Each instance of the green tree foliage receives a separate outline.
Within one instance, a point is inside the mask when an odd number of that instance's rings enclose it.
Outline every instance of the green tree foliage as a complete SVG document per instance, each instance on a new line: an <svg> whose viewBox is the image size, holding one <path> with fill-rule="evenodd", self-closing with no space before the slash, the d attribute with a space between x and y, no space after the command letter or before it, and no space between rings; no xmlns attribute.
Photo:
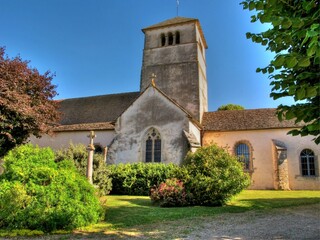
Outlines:
<svg viewBox="0 0 320 240"><path fill-rule="evenodd" d="M112 188L112 180L110 176L111 172L107 166L103 158L103 154L94 154L93 161L93 183L99 190L99 195L102 196L108 195ZM86 149L85 145L81 144L73 145L75 144L71 144L68 148L60 150L56 152L56 162L64 160L72 160L74 163L78 171L84 176L86 176L87 167L88 153Z"/></svg>
<svg viewBox="0 0 320 240"><path fill-rule="evenodd" d="M40 230L47 232L59 229L72 229L94 223L101 219L102 211L99 200L95 194L95 190L85 177L81 176L76 169L71 161L62 161L57 164L54 160L54 154L52 150L48 148L42 149L29 145L23 145L10 151L4 158L4 164L5 170L4 174L0 175L0 228Z"/></svg>
<svg viewBox="0 0 320 240"><path fill-rule="evenodd" d="M235 104L228 104L220 106L217 110L219 111L228 110L244 110L245 108L243 106Z"/></svg>
<svg viewBox="0 0 320 240"><path fill-rule="evenodd" d="M19 56L12 59L5 56L5 49L0 46L0 157L4 156L7 152L23 142L32 134L40 138L40 133L48 133L51 127L58 119L59 115L57 109L57 103L52 100L56 95L55 86L51 84L53 76L49 71L42 75L34 68L28 67L29 61L23 61Z"/></svg>
<svg viewBox="0 0 320 240"><path fill-rule="evenodd" d="M201 147L194 153L189 153L185 159L184 166L187 171L183 171L188 174L181 178L185 184L186 190L189 196L192 195L189 199L189 204L192 205L220 206L224 204L234 196L249 186L250 180L248 174L244 173L242 164L238 162L237 158L229 154L227 150L216 145L211 145L207 147Z"/></svg>
<svg viewBox="0 0 320 240"><path fill-rule="evenodd" d="M271 80L272 91L270 95L273 99L285 97L293 97L297 104L290 106L282 105L278 106L278 116L280 120L285 119L295 119L296 123L300 122L304 122L304 126L299 130L290 131L289 133L293 135L311 135L315 136L314 140L318 145L320 141L320 116L319 112L320 100L320 64L320 45L319 41L320 29L320 13L319 0L246 0L241 3L246 10L254 11L254 15L251 16L251 22L269 23L271 27L267 31L259 33L246 33L247 38L266 47L266 49L274 53L275 56L268 66L262 68L258 68L257 71L268 75Z"/></svg>

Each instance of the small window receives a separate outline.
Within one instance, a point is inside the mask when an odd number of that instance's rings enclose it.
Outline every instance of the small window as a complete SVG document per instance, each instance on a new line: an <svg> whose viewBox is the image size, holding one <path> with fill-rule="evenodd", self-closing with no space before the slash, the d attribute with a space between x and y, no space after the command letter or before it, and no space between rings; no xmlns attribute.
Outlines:
<svg viewBox="0 0 320 240"><path fill-rule="evenodd" d="M160 134L156 129L152 128L147 132L145 146L146 146L145 151L145 162L161 162L161 138Z"/></svg>
<svg viewBox="0 0 320 240"><path fill-rule="evenodd" d="M316 175L315 168L315 160L314 153L312 150L308 149L305 149L301 151L300 156L301 170L302 176L314 176Z"/></svg>
<svg viewBox="0 0 320 240"><path fill-rule="evenodd" d="M173 34L170 32L168 35L168 43L169 45L173 45Z"/></svg>
<svg viewBox="0 0 320 240"><path fill-rule="evenodd" d="M97 144L93 146L95 147L94 153L98 154L102 154L103 153L103 149L101 145Z"/></svg>
<svg viewBox="0 0 320 240"><path fill-rule="evenodd" d="M160 40L161 42L161 46L165 46L166 40L164 33L163 35L162 33L160 38L162 38Z"/></svg>
<svg viewBox="0 0 320 240"><path fill-rule="evenodd" d="M239 162L243 163L244 169L244 170L248 170L247 171L251 169L251 158L250 149L248 145L244 143L238 143L235 147L235 153L238 158Z"/></svg>
<svg viewBox="0 0 320 240"><path fill-rule="evenodd" d="M180 32L177 31L176 34L176 44L180 44Z"/></svg>

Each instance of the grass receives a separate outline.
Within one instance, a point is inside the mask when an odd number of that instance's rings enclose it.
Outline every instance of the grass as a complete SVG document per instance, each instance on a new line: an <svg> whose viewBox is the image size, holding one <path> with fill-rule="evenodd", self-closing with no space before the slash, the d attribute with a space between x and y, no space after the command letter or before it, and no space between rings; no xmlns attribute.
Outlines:
<svg viewBox="0 0 320 240"><path fill-rule="evenodd" d="M99 238L102 234L105 238L106 235L117 238L121 235L126 236L132 236L129 234L137 234L137 230L133 233L127 230L138 227L141 229L141 225L147 228L154 225L159 226L164 224L174 226L173 232L181 225L181 221L187 223L201 221L207 217L214 217L220 214L231 213L239 213L247 211L256 211L262 213L271 209L287 207L292 207L304 205L316 204L320 203L320 191L268 191L246 190L229 202L226 206L220 207L196 207L174 208L162 208L152 205L149 197L139 196L106 196L106 212L105 221L80 229L73 234L65 235L66 239L73 238L80 238L84 235L88 235L94 238ZM190 232L192 228L190 224L189 228L181 229L181 232ZM5 230L0 230L0 236L8 235ZM17 235L25 235L18 232ZM141 230L139 230L139 234L141 234Z"/></svg>
<svg viewBox="0 0 320 240"><path fill-rule="evenodd" d="M253 210L261 211L275 208L288 207L320 203L320 191L288 191L246 190L236 197L225 206L221 207L196 207L174 208L162 208L152 205L149 197L137 196L107 196L106 218L104 222L84 228L83 230L90 231L95 231L102 228L114 230L117 230L138 225L157 223L168 221L192 218L213 216L217 214L230 213L236 213Z"/></svg>

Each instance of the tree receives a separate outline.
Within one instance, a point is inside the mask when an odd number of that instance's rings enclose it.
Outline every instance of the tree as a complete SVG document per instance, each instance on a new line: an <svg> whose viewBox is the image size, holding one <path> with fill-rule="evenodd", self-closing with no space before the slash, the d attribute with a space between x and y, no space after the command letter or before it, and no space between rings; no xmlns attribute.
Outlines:
<svg viewBox="0 0 320 240"><path fill-rule="evenodd" d="M244 110L245 108L243 106L235 104L228 104L220 106L217 110L219 111L228 110Z"/></svg>
<svg viewBox="0 0 320 240"><path fill-rule="evenodd" d="M18 56L11 59L5 55L5 48L0 47L0 157L3 156L17 145L24 143L31 134L39 138L41 133L48 133L50 129L58 120L59 116L57 108L57 102L53 101L53 97L57 95L55 90L56 86L52 85L51 82L53 75L48 71L41 75L37 69L28 66L29 61L24 61Z"/></svg>
<svg viewBox="0 0 320 240"><path fill-rule="evenodd" d="M275 54L274 58L269 65L263 68L257 68L257 72L261 72L264 74L269 74L272 88L270 96L275 100L284 97L292 97L296 103L290 106L284 105L278 105L278 116L279 120L286 119L295 119L296 123L302 122L304 126L301 129L288 132L293 135L300 135L302 136L311 135L315 136L314 140L318 145L320 142L320 116L319 112L320 100L319 92L320 90L320 46L319 42L320 30L320 15L319 0L246 0L241 3L246 10L255 11L255 14L251 16L251 22L269 23L271 27L267 31L259 33L247 33L246 36L254 42L259 43Z"/></svg>

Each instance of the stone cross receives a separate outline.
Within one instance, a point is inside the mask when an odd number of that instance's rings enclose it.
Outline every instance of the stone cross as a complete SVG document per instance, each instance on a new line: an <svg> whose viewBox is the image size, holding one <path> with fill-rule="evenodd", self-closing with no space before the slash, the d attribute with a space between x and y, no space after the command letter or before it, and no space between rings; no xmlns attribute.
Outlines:
<svg viewBox="0 0 320 240"><path fill-rule="evenodd" d="M91 138L90 139L90 142L88 146L87 145L88 154L87 171L87 177L88 181L92 184L93 183L92 179L93 167L93 156L95 148L93 144L93 139L97 136L94 133L94 131L90 131L90 133L87 137Z"/></svg>
<svg viewBox="0 0 320 240"><path fill-rule="evenodd" d="M153 72L151 75L151 83L153 87L157 86L155 84L155 78L157 77Z"/></svg>

